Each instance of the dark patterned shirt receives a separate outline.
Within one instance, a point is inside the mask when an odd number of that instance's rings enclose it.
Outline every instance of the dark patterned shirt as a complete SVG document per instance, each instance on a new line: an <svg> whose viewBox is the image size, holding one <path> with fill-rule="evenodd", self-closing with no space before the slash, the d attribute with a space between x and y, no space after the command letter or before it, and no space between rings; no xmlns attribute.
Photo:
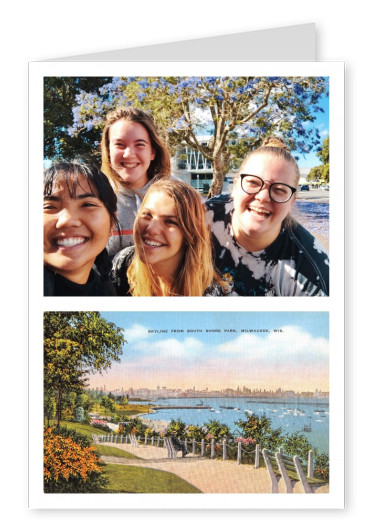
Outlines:
<svg viewBox="0 0 376 531"><path fill-rule="evenodd" d="M233 234L231 221L234 208L233 199L227 195L220 195L208 200L206 204L208 211L208 218L211 226L216 268L229 285L228 295L251 296L329 296L329 258L322 246L307 230L297 223L291 228L283 227L279 235L273 243L264 250L257 252L248 252L238 244Z"/></svg>

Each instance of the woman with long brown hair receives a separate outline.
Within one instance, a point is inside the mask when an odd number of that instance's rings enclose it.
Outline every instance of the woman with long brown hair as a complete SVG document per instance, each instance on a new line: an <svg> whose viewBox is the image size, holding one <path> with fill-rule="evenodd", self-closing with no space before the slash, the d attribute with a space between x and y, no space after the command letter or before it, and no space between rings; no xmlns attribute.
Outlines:
<svg viewBox="0 0 376 531"><path fill-rule="evenodd" d="M178 181L162 180L152 185L146 193L135 221L134 228L135 246L124 249L114 257L112 278L120 295L144 296L184 296L223 295L222 287L224 283L220 280L213 267L210 235L205 216L205 208L198 192L188 184Z"/></svg>
<svg viewBox="0 0 376 531"><path fill-rule="evenodd" d="M150 115L139 109L132 107L117 108L107 115L106 122L102 135L101 147L102 163L101 169L109 179L117 196L117 208L120 230L112 233L107 246L110 256L114 256L118 251L125 247L133 244L133 226L136 215L142 200L148 188L156 181L170 178L170 155L167 147L158 132L157 128Z"/></svg>

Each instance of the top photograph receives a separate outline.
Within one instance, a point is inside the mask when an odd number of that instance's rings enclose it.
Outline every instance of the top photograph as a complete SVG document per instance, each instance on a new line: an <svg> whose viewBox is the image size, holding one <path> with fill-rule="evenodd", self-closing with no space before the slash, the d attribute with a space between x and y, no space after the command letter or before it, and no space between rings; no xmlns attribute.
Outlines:
<svg viewBox="0 0 376 531"><path fill-rule="evenodd" d="M257 296L329 296L329 199L330 191L329 146L329 77L241 77L237 76L113 77L69 77L45 76L43 80L44 114L43 248L45 296Z"/></svg>

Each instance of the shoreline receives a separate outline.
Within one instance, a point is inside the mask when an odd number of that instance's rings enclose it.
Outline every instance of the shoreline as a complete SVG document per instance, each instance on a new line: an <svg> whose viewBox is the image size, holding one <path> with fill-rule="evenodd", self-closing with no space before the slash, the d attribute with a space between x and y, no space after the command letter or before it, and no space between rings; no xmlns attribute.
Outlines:
<svg viewBox="0 0 376 531"><path fill-rule="evenodd" d="M170 421L160 420L149 419L141 418L145 415L149 414L150 413L146 413L144 414L136 415L133 417L138 417L141 419L142 423L146 425L151 429L157 432L160 432L165 431L170 423Z"/></svg>

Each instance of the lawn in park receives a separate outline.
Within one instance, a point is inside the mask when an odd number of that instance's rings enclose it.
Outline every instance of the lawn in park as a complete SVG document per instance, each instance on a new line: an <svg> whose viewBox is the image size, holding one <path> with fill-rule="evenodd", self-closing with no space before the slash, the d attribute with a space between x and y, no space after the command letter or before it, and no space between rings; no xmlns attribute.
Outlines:
<svg viewBox="0 0 376 531"><path fill-rule="evenodd" d="M172 473L132 465L110 464L103 465L104 475L107 481L107 485L100 491L106 493L196 493L200 492L199 490L187 482ZM60 426L73 430L82 435L86 436L92 441L92 434L101 435L104 431L89 425L73 422L63 421ZM139 458L124 450L114 447L93 443L92 445L96 447L101 455L108 456L122 457L137 460Z"/></svg>
<svg viewBox="0 0 376 531"><path fill-rule="evenodd" d="M175 475L171 473L159 470L128 465L106 464L104 468L104 476L108 481L108 485L100 492L115 493L198 493L202 492L187 482Z"/></svg>

